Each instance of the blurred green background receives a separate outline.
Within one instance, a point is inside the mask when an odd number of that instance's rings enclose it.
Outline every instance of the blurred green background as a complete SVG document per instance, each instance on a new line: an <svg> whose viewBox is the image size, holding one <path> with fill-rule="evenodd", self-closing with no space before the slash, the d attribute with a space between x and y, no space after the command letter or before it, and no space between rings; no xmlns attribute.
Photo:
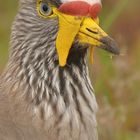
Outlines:
<svg viewBox="0 0 140 140"><path fill-rule="evenodd" d="M108 32L118 43L121 49L121 56L112 56L106 52L98 49L95 50L94 63L90 68L91 77L92 77L97 99L99 106L98 120L99 124L99 140L140 140L140 15L139 17L140 9L140 0L103 0L103 8L102 12L100 16L100 23L104 30ZM0 0L0 71L2 71L7 61L8 57L9 40L10 36L10 31L11 25L17 10L18 0L5 0L7 1Z"/></svg>

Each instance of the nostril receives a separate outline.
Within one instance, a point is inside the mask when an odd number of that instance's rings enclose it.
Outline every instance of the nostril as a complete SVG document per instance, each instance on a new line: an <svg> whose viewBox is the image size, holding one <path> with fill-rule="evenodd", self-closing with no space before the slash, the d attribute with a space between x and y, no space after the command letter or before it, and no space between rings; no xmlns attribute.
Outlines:
<svg viewBox="0 0 140 140"><path fill-rule="evenodd" d="M90 7L89 13L92 18L97 18L99 14L101 11L102 7L100 3L97 3L93 5Z"/></svg>
<svg viewBox="0 0 140 140"><path fill-rule="evenodd" d="M96 31L94 31L88 28L86 28L86 30L94 34L98 34L98 32Z"/></svg>

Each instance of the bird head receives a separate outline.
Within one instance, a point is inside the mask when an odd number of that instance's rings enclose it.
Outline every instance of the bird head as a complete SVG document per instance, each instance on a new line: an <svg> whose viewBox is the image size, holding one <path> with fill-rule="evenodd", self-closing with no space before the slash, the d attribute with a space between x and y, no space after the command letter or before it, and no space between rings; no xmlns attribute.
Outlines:
<svg viewBox="0 0 140 140"><path fill-rule="evenodd" d="M20 9L13 28L13 32L12 37L14 41L14 47L20 46L21 55L27 58L39 57L39 53L43 57L47 59L46 62L54 61L58 62L61 67L65 66L73 53L78 56L79 52L86 52L87 49L89 49L91 54L95 47L102 48L110 52L115 54L119 54L119 50L115 41L104 32L99 25L99 21L98 16L102 8L100 0L20 0ZM23 52L23 48L26 48L26 52ZM50 58L46 58L47 55ZM17 49L12 49L15 50Z"/></svg>
<svg viewBox="0 0 140 140"><path fill-rule="evenodd" d="M37 109L39 109L40 116L46 115L42 120L46 120L48 126L53 126L51 120L51 125L48 125L49 119L46 118L54 118L54 123L63 120L64 113L71 119L65 122L70 122L70 126L74 126L76 122L76 126L74 131L81 126L85 128L95 128L95 112L97 107L93 92L92 86L88 76L86 61L86 53L88 49L91 54L95 47L102 48L115 54L119 54L119 50L114 40L109 37L101 28L99 25L99 21L98 16L102 6L101 5L100 0L19 0L19 10L12 27L11 46L12 47L10 57L8 64L8 68L10 79L6 77L7 80L10 81L12 88L11 92L16 90L16 86L19 91L23 92L20 97L24 94L27 100L35 105L35 113L39 113ZM91 132L88 138L95 139L95 133ZM79 124L77 126L77 120L80 118L83 125ZM85 119L94 121L93 122L89 121L85 126ZM71 124L72 117L76 120ZM55 120L56 113L59 117ZM83 131L79 130L78 136ZM87 111L91 110L92 114ZM92 115L94 119L90 119ZM93 124L93 127L88 126ZM79 139L82 138L81 134ZM86 129L89 130L93 129Z"/></svg>

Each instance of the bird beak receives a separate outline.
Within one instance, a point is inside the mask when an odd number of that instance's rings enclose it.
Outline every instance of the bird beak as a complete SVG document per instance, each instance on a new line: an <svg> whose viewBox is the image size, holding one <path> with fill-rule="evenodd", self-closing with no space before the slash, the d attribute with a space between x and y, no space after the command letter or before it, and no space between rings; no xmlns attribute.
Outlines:
<svg viewBox="0 0 140 140"><path fill-rule="evenodd" d="M59 65L61 66L65 66L66 64L70 49L73 43L76 38L78 39L80 43L88 44L90 48L97 47L102 48L114 54L119 54L119 49L115 41L106 34L99 26L97 21L89 17L79 17L68 15L65 14L60 12L56 9L55 8L54 13L58 16L59 22L59 29L56 41L56 47L59 59ZM92 48L91 50L93 50Z"/></svg>
<svg viewBox="0 0 140 140"><path fill-rule="evenodd" d="M92 47L97 47L102 48L116 55L120 54L119 53L119 49L116 42L103 31L99 26L96 21L91 18L85 18L80 26L79 33L78 31L78 36L79 42L88 44Z"/></svg>

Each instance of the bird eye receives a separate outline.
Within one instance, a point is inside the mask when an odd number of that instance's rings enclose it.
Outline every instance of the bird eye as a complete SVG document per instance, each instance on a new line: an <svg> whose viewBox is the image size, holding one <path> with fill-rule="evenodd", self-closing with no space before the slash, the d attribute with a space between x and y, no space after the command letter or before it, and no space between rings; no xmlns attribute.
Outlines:
<svg viewBox="0 0 140 140"><path fill-rule="evenodd" d="M39 11L42 16L48 16L52 14L52 9L49 5L49 4L44 2L40 2L40 7Z"/></svg>

